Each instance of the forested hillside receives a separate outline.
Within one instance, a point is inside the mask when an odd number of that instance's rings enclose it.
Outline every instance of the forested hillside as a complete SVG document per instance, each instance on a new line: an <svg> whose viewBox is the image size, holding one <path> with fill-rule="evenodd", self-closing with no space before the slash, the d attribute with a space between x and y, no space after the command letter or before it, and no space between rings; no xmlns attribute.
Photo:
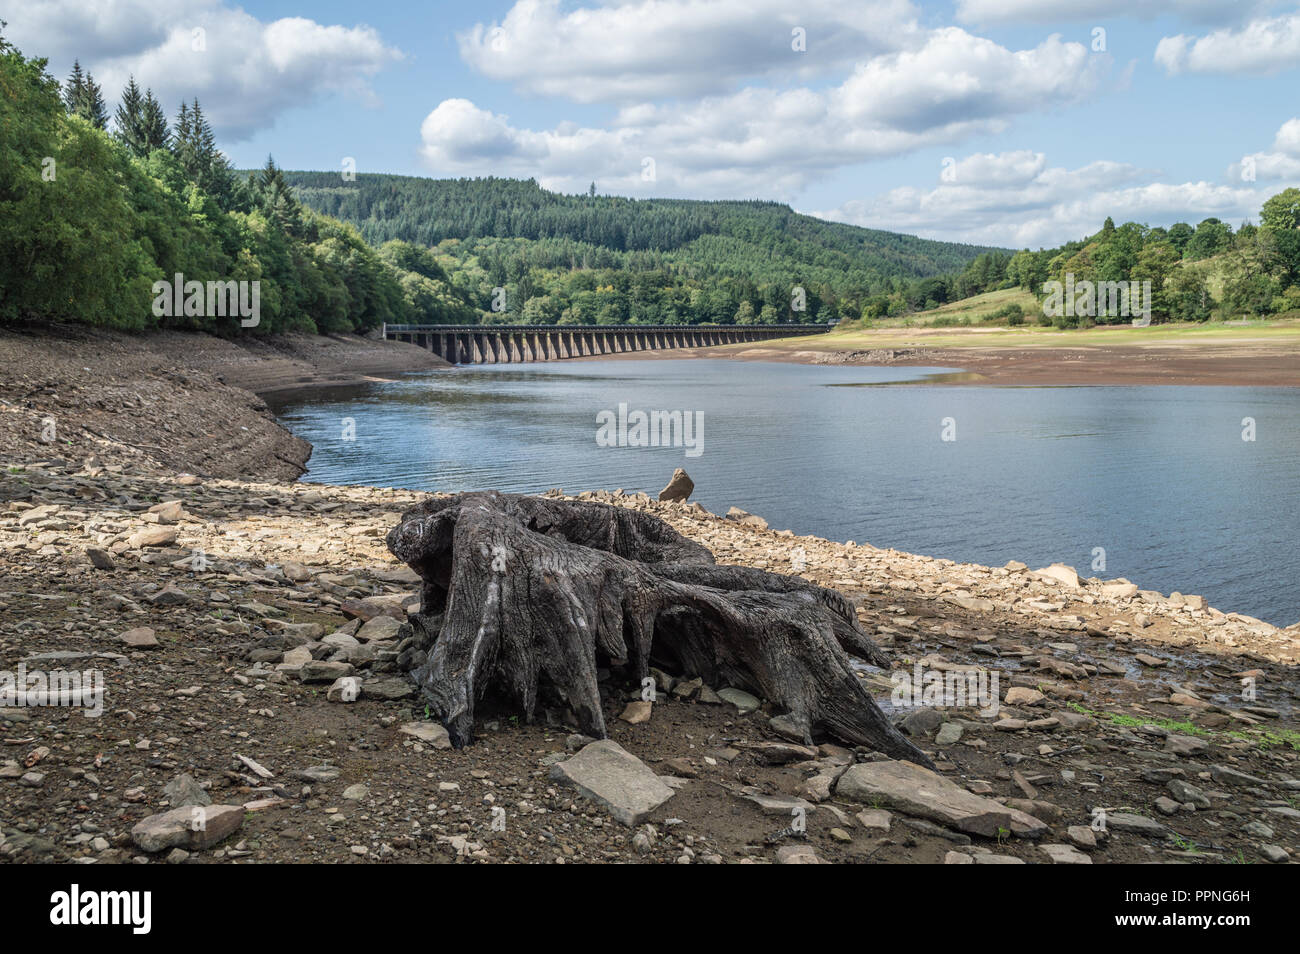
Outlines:
<svg viewBox="0 0 1300 954"><path fill-rule="evenodd" d="M0 37L0 322L69 321L133 330L164 326L222 332L360 331L386 322L472 320L478 313L450 290L445 276L426 251L398 241L374 250L352 226L301 207L271 159L256 173L238 176L218 148L198 100L180 104L171 121L151 91L129 82L111 119L98 83L78 65L63 86L47 73L45 59L29 58ZM232 313L226 303L256 303L256 313ZM163 285L185 288L185 295L159 291Z"/></svg>
<svg viewBox="0 0 1300 954"><path fill-rule="evenodd" d="M954 317L960 309L946 309L927 323L943 325L1000 322L1015 325L1029 321L1064 328L1128 322L1137 316L1131 308L1114 309L1088 300L1106 286L1123 285L1154 323L1290 315L1300 312L1300 188L1287 188L1262 203L1259 226L1247 222L1234 231L1230 224L1212 216L1194 226L1180 221L1166 228L1130 222L1117 226L1108 217L1096 234L1052 248L990 253L977 257L960 274L921 279L901 291L868 300L863 319L907 318L912 312L937 308L986 292L1017 288L1033 293L1041 304L1029 312L1017 303L979 317ZM1061 307L1072 289L1079 300L1074 308Z"/></svg>
<svg viewBox="0 0 1300 954"><path fill-rule="evenodd" d="M346 182L340 173L287 172L283 175L305 206L354 224L371 244L400 240L431 248L456 292L468 298L492 321L628 323L826 321L860 317L868 298L903 291L920 278L959 271L988 248L935 241L819 220L776 203L751 201L640 200L594 194L562 195L543 190L535 182L496 178L441 180L363 173Z"/></svg>

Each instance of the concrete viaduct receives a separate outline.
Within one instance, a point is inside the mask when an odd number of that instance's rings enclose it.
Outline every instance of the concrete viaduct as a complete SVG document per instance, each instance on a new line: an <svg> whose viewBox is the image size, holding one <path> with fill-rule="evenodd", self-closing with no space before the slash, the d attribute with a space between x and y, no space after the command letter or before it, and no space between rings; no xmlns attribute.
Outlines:
<svg viewBox="0 0 1300 954"><path fill-rule="evenodd" d="M522 363L641 351L702 347L827 333L832 326L824 324L731 325L453 325L384 324L383 335L386 339L413 343L432 351L453 364Z"/></svg>

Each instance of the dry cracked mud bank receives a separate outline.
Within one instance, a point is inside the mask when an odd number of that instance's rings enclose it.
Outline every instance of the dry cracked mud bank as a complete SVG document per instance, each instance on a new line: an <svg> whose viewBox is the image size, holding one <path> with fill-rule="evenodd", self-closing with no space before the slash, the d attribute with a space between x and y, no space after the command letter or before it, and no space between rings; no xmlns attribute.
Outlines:
<svg viewBox="0 0 1300 954"><path fill-rule="evenodd" d="M660 673L658 700L640 705L638 688L606 680L603 696L611 743L578 737L558 708L529 726L506 712L488 714L476 743L454 751L396 665L419 592L412 574L388 555L383 537L417 495L402 491L186 476L144 460L108 463L28 456L0 475L0 670L95 670L103 675L102 715L90 718L78 708L0 708L0 858L20 862L612 862L717 863L916 862L948 863L1287 862L1300 850L1300 729L1297 725L1297 632L1206 606L1195 596L1153 594L1125 581L1080 580L1067 568L982 567L788 534L740 512L727 519L691 505L605 492L581 496L652 511L727 562L801 574L850 597L866 630L891 653L893 672L997 676L997 706L892 707L890 672L864 668L860 676L940 769L937 777L865 750L791 743L760 699Z"/></svg>

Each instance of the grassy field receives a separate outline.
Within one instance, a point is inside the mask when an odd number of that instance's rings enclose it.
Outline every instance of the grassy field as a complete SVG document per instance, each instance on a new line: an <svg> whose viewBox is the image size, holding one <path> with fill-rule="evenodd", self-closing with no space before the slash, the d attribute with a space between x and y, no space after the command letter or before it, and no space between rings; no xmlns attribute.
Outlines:
<svg viewBox="0 0 1300 954"><path fill-rule="evenodd" d="M1292 312L1270 319L1243 319L1226 322L1172 323L1136 328L1129 325L1101 325L1088 329L1057 329L1036 324L1042 305L1030 292L1017 288L990 292L903 317L876 320L869 327L838 330L815 338L796 338L767 342L762 346L785 349L829 351L913 347L942 348L1028 348L1121 347L1125 346L1172 347L1225 344L1282 344L1290 347L1300 343L1300 313ZM1022 307L1026 324L1010 327L1004 320L987 320L1011 303Z"/></svg>
<svg viewBox="0 0 1300 954"><path fill-rule="evenodd" d="M940 321L968 321L973 324L983 321L1011 303L1020 305L1026 314L1028 322L1032 324L1041 307L1033 294L1021 288L1014 288L990 292L940 306L934 309L902 317L881 319L872 323L874 328L895 328L922 327Z"/></svg>
<svg viewBox="0 0 1300 954"><path fill-rule="evenodd" d="M1300 318L1247 321L1163 324L1142 328L1123 325L1061 330L1041 326L934 327L918 324L911 327L878 327L837 331L814 338L792 338L762 343L764 348L829 351L913 347L936 348L992 348L1003 349L1040 348L1189 347L1239 344L1300 346Z"/></svg>

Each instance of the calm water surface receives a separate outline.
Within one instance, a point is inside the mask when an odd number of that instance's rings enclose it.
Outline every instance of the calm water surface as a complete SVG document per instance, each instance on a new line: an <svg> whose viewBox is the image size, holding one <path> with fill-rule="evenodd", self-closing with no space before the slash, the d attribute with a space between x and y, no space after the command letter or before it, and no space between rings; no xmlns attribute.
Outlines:
<svg viewBox="0 0 1300 954"><path fill-rule="evenodd" d="M946 369L838 367L697 359L592 361L462 368L414 375L400 381L291 395L273 405L285 424L316 447L305 479L453 492L487 488L520 492L622 488L657 493L678 465L697 483L694 498L716 513L737 506L765 517L774 528L996 566L1016 558L1036 567L1060 560L1086 576L1127 577L1145 588L1203 594L1214 606L1287 625L1300 621L1300 515L1300 390L1276 388L1170 387L999 388L916 384ZM632 410L701 413L702 454L687 457L688 447L598 446L598 413ZM1243 440L1243 418L1254 418L1256 440ZM1105 570L1092 567L1104 548Z"/></svg>

